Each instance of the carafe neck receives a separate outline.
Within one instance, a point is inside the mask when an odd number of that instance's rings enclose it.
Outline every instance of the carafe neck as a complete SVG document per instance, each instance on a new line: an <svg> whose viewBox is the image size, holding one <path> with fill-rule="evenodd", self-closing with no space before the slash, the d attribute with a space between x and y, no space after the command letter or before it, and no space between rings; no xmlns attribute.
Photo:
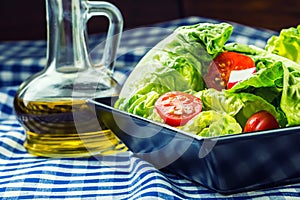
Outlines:
<svg viewBox="0 0 300 200"><path fill-rule="evenodd" d="M86 42L86 23L84 10L82 7L81 0L46 0L47 26L47 66L48 70L54 70L59 72L70 73L84 70L90 67L88 56L88 52Z"/></svg>

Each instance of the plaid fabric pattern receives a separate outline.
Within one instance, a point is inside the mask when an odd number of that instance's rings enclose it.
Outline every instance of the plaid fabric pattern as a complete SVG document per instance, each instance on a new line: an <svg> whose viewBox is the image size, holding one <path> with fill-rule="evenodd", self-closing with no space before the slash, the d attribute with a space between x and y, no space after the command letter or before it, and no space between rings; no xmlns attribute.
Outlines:
<svg viewBox="0 0 300 200"><path fill-rule="evenodd" d="M289 185L270 189L237 194L225 196L214 192L174 174L159 171L150 164L134 156L130 152L109 156L85 158L51 158L35 157L27 153L23 145L25 137L24 131L15 118L13 111L13 99L18 86L28 77L44 68L46 60L46 41L19 41L17 42L0 42L0 49L0 169L0 195L2 199L122 199L138 199L142 198L157 199L243 199L247 198L284 199L290 199L300 196L300 184ZM160 40L177 27L202 22L220 22L215 20L198 17L191 17L154 25L154 26L124 31L115 68L115 76L122 82L130 71L146 52ZM247 27L239 24L233 24L235 28L231 40L263 47L270 36L277 33L271 31ZM97 50L97 45L104 39L102 35L91 35L89 41L90 49Z"/></svg>

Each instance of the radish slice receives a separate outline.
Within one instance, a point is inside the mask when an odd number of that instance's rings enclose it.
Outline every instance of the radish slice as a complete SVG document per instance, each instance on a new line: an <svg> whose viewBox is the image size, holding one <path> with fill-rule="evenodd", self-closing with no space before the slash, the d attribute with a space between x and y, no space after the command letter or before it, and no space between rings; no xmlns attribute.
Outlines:
<svg viewBox="0 0 300 200"><path fill-rule="evenodd" d="M227 85L227 89L231 89L233 86L239 82L240 82L249 78L256 72L256 67L254 67L250 68L241 70L232 70L230 74L229 80Z"/></svg>

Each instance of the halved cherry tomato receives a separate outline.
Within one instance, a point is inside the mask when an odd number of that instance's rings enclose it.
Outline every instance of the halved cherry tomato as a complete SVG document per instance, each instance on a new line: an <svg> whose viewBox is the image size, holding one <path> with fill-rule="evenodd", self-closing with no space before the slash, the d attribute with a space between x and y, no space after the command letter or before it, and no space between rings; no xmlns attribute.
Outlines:
<svg viewBox="0 0 300 200"><path fill-rule="evenodd" d="M250 132L264 130L279 128L280 127L279 124L276 119L272 114L267 111L263 110L260 111L254 114L248 119L244 128L244 132Z"/></svg>
<svg viewBox="0 0 300 200"><path fill-rule="evenodd" d="M253 60L249 56L234 52L230 52L226 51L221 53L211 62L211 63L208 69L208 71L205 77L204 78L206 83L209 88L214 88L218 90L221 90L226 88L230 75L231 71L234 70L241 70L255 67L255 64Z"/></svg>
<svg viewBox="0 0 300 200"><path fill-rule="evenodd" d="M166 124L173 126L178 126L186 124L187 122L195 116L202 111L202 103L200 99L190 94L182 92L176 91L172 91L174 92L168 92L164 94L159 97L155 104L155 107L158 113L162 118Z"/></svg>

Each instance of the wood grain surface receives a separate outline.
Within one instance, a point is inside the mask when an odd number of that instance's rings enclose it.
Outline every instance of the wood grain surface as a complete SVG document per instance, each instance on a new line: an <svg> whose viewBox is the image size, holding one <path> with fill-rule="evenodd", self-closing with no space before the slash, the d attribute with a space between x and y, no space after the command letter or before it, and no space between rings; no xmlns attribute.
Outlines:
<svg viewBox="0 0 300 200"><path fill-rule="evenodd" d="M231 21L255 27L265 28L278 31L283 28L300 25L300 1L296 0L205 0L152 0L148 1L142 0L108 0L121 10L124 20L124 29L148 25L159 22L191 16L198 16ZM0 40L15 40L38 39L46 39L45 1L41 0L19 1L21 0L4 0L0 2ZM88 23L88 29L89 33L96 33L105 31L107 28L107 20L103 17L93 17Z"/></svg>

